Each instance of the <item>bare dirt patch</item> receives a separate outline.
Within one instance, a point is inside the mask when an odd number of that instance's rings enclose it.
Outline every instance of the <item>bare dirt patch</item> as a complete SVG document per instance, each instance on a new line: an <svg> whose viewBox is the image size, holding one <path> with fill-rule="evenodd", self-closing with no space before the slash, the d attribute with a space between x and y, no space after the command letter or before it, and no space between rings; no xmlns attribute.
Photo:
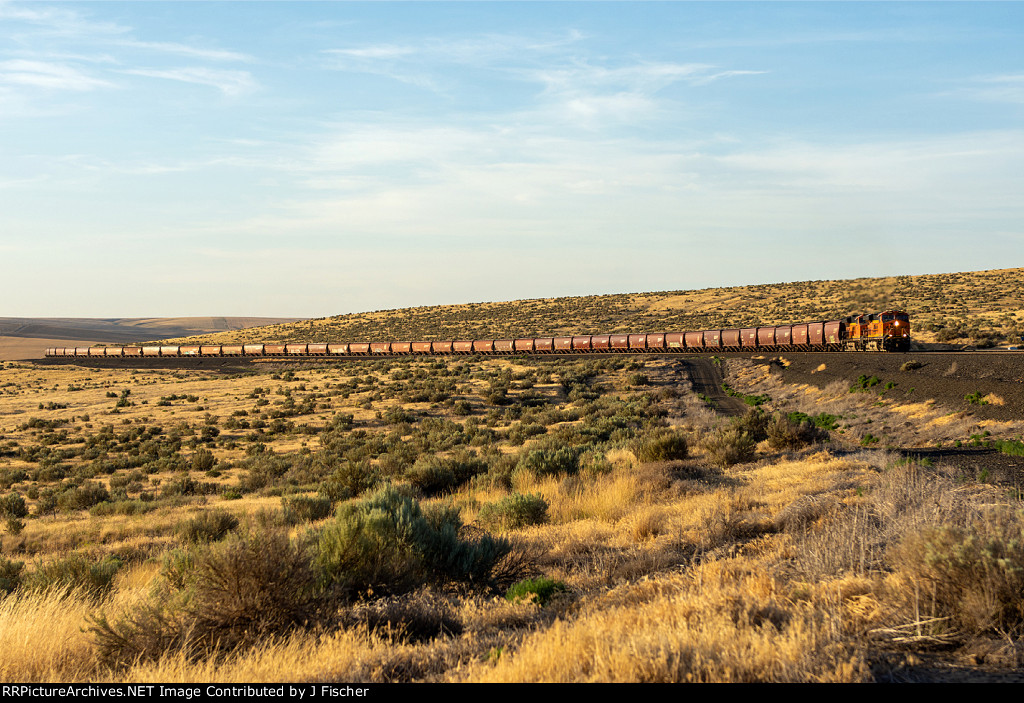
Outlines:
<svg viewBox="0 0 1024 703"><path fill-rule="evenodd" d="M1000 420L1024 420L1024 353L977 352L973 353L914 353L893 355L843 353L786 355L787 365L783 365L775 355L751 361L768 366L788 384L810 384L822 389L837 381L855 383L861 376L878 378L878 383L871 387L874 392L882 392L885 399L898 399L908 403L932 400L952 411L963 411L979 419ZM908 362L918 362L920 367L904 369ZM886 391L885 386L890 383L895 384Z"/></svg>

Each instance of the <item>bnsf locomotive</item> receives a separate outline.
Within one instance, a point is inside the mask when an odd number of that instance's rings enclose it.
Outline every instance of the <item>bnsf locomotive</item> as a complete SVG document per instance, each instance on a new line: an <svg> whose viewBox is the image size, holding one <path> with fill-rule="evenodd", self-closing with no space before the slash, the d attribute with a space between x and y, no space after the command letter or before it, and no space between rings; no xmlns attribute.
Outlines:
<svg viewBox="0 0 1024 703"><path fill-rule="evenodd" d="M905 312L890 310L881 313L848 317L844 319L791 325L648 334L611 334L508 339L401 342L301 343L269 343L222 345L179 345L107 346L50 348L46 350L46 357L72 357L141 359L163 357L366 357L418 355L592 354L597 353L686 353L762 351L777 352L804 351L861 351L906 352L910 346L909 316Z"/></svg>

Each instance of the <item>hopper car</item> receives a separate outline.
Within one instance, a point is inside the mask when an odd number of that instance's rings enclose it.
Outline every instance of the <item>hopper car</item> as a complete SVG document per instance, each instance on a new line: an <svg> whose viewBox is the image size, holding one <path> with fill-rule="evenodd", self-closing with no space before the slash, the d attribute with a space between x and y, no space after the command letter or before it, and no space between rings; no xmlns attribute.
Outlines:
<svg viewBox="0 0 1024 703"><path fill-rule="evenodd" d="M910 347L910 325L908 313L897 310L888 310L880 313L850 316L842 319L786 325L679 332L583 335L480 340L472 339L433 341L413 341L326 343L262 343L223 345L153 345L66 347L47 348L46 357L126 358L131 359L210 357L278 357L282 358L489 355L547 355L621 353L648 354L728 352L793 352L830 351L907 352Z"/></svg>

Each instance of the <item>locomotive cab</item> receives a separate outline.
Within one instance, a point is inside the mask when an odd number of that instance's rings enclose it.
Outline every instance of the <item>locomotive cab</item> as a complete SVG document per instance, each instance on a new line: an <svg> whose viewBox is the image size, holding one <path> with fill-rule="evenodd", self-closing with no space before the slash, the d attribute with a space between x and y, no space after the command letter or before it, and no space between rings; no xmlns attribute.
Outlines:
<svg viewBox="0 0 1024 703"><path fill-rule="evenodd" d="M910 346L910 332L909 315L903 311L888 310L880 313L853 316L847 319L846 349L852 351L892 351L907 352Z"/></svg>

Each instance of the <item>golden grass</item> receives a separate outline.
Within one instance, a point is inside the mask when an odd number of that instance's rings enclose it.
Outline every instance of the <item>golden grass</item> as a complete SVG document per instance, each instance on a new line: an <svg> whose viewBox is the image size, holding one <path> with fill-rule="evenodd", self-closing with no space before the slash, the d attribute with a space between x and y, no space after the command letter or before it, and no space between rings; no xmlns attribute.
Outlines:
<svg viewBox="0 0 1024 703"><path fill-rule="evenodd" d="M860 681L869 679L866 631L893 618L887 589L906 587L863 572L830 572L815 578L806 562L816 558L799 540L828 532L844 515L860 511L882 482L870 454L846 456L822 449L778 455L761 446L757 461L719 472L703 465L699 454L683 462L643 463L623 446L605 450L610 472L539 478L522 471L514 473L512 491L540 494L549 502L549 523L516 530L508 536L535 555L538 571L566 583L570 593L546 608L491 596L439 594L463 628L462 634L413 643L350 623L342 630L302 632L218 657L193 662L175 652L113 672L101 669L88 628L90 616L102 610L111 617L132 610L150 590L163 552L181 543L174 530L198 510L224 508L244 520L262 510L280 510L281 497L252 495L228 502L216 496L198 497L139 516L73 514L28 520L21 536L2 535L5 558L17 551L45 561L76 549L94 558L111 553L132 554L105 603L17 592L0 603L0 677L5 681L353 681ZM206 411L225 419L234 409L253 409L252 390L286 385L265 375L231 378L167 372L92 371L70 368L40 370L17 366L4 371L19 386L9 397L17 414L0 415L0 433L28 445L43 433L16 429L30 417L75 419L69 427L88 435L104 425L201 423ZM934 412L927 403L879 408L846 388L772 387L771 396L812 404L841 403L876 418L930 418ZM453 501L469 523L482 505L506 497L507 489L471 484L436 501ZM726 421L684 396L671 422L696 433ZM760 392L778 379L743 369L728 381L746 392ZM348 413L368 395L360 393L295 421L322 424L340 409ZM345 376L343 369L298 371L309 390ZM139 404L108 416L115 400L104 394L128 386ZM266 440L275 452L317 442L315 436ZM374 413L392 404L390 399L362 412L363 429L384 430ZM201 402L154 406L161 395L195 393ZM470 397L479 405L487 384L474 377ZM69 408L38 411L39 402L67 399ZM219 459L242 456L243 450L213 446ZM510 362L481 362L474 370L496 369ZM800 533L788 527L791 513L803 519ZM313 527L303 525L291 531L296 540ZM507 429L508 419L492 423L499 435ZM362 365L360 375L384 375ZM4 469L23 464L3 457Z"/></svg>
<svg viewBox="0 0 1024 703"><path fill-rule="evenodd" d="M157 661L137 664L114 680L130 683L167 682L172 683L207 682L211 683L284 682L308 683L319 682L379 682L380 663L403 647L368 634L364 630L334 632L312 642L306 634L264 644L224 658L192 661L180 653L172 653Z"/></svg>
<svg viewBox="0 0 1024 703"><path fill-rule="evenodd" d="M756 564L742 558L698 567L689 573L664 575L621 587L606 598L614 604L604 608L601 596L584 606L584 613L570 621L560 621L526 639L515 652L492 663L479 664L469 669L461 680L488 682L633 682L660 683L697 682L832 681L850 682L867 680L869 673L863 654L844 644L837 635L842 631L841 619L808 609L795 609L775 592L775 584Z"/></svg>
<svg viewBox="0 0 1024 703"><path fill-rule="evenodd" d="M15 592L0 601L0 681L9 682L85 681L94 676L97 671L97 663L91 636L85 631L89 616L97 611L98 604L76 592L45 591L41 592ZM123 611L137 604L141 595L136 579L122 579L123 586L105 606L112 611Z"/></svg>
<svg viewBox="0 0 1024 703"><path fill-rule="evenodd" d="M641 464L590 479L587 489L595 498L565 493L559 479L534 480L518 487L549 495L559 516L553 524L517 530L516 537L544 552L544 572L565 581L576 595L572 606L546 618L538 606L477 597L461 601L454 610L466 629L462 636L413 644L358 627L326 633L305 632L213 659L191 661L176 652L114 672L99 669L86 627L90 614L124 612L143 598L159 567L152 561L122 571L110 600L99 606L79 597L61 598L45 594L16 594L0 602L0 676L4 681L113 680L132 682L295 682L423 680L498 682L766 682L770 681L857 682L871 679L863 633L885 621L892 609L882 601L886 587L877 580L840 574L807 584L789 578L781 567L796 558L790 535L771 529L775 517L804 497L826 497L853 505L860 500L854 487L870 487L880 475L867 461L820 451L798 458L741 466L728 473L728 484L683 490L673 482L671 463ZM232 507L252 511L267 506L266 499L244 499ZM705 557L691 560L692 548ZM491 497L471 491L473 499Z"/></svg>

